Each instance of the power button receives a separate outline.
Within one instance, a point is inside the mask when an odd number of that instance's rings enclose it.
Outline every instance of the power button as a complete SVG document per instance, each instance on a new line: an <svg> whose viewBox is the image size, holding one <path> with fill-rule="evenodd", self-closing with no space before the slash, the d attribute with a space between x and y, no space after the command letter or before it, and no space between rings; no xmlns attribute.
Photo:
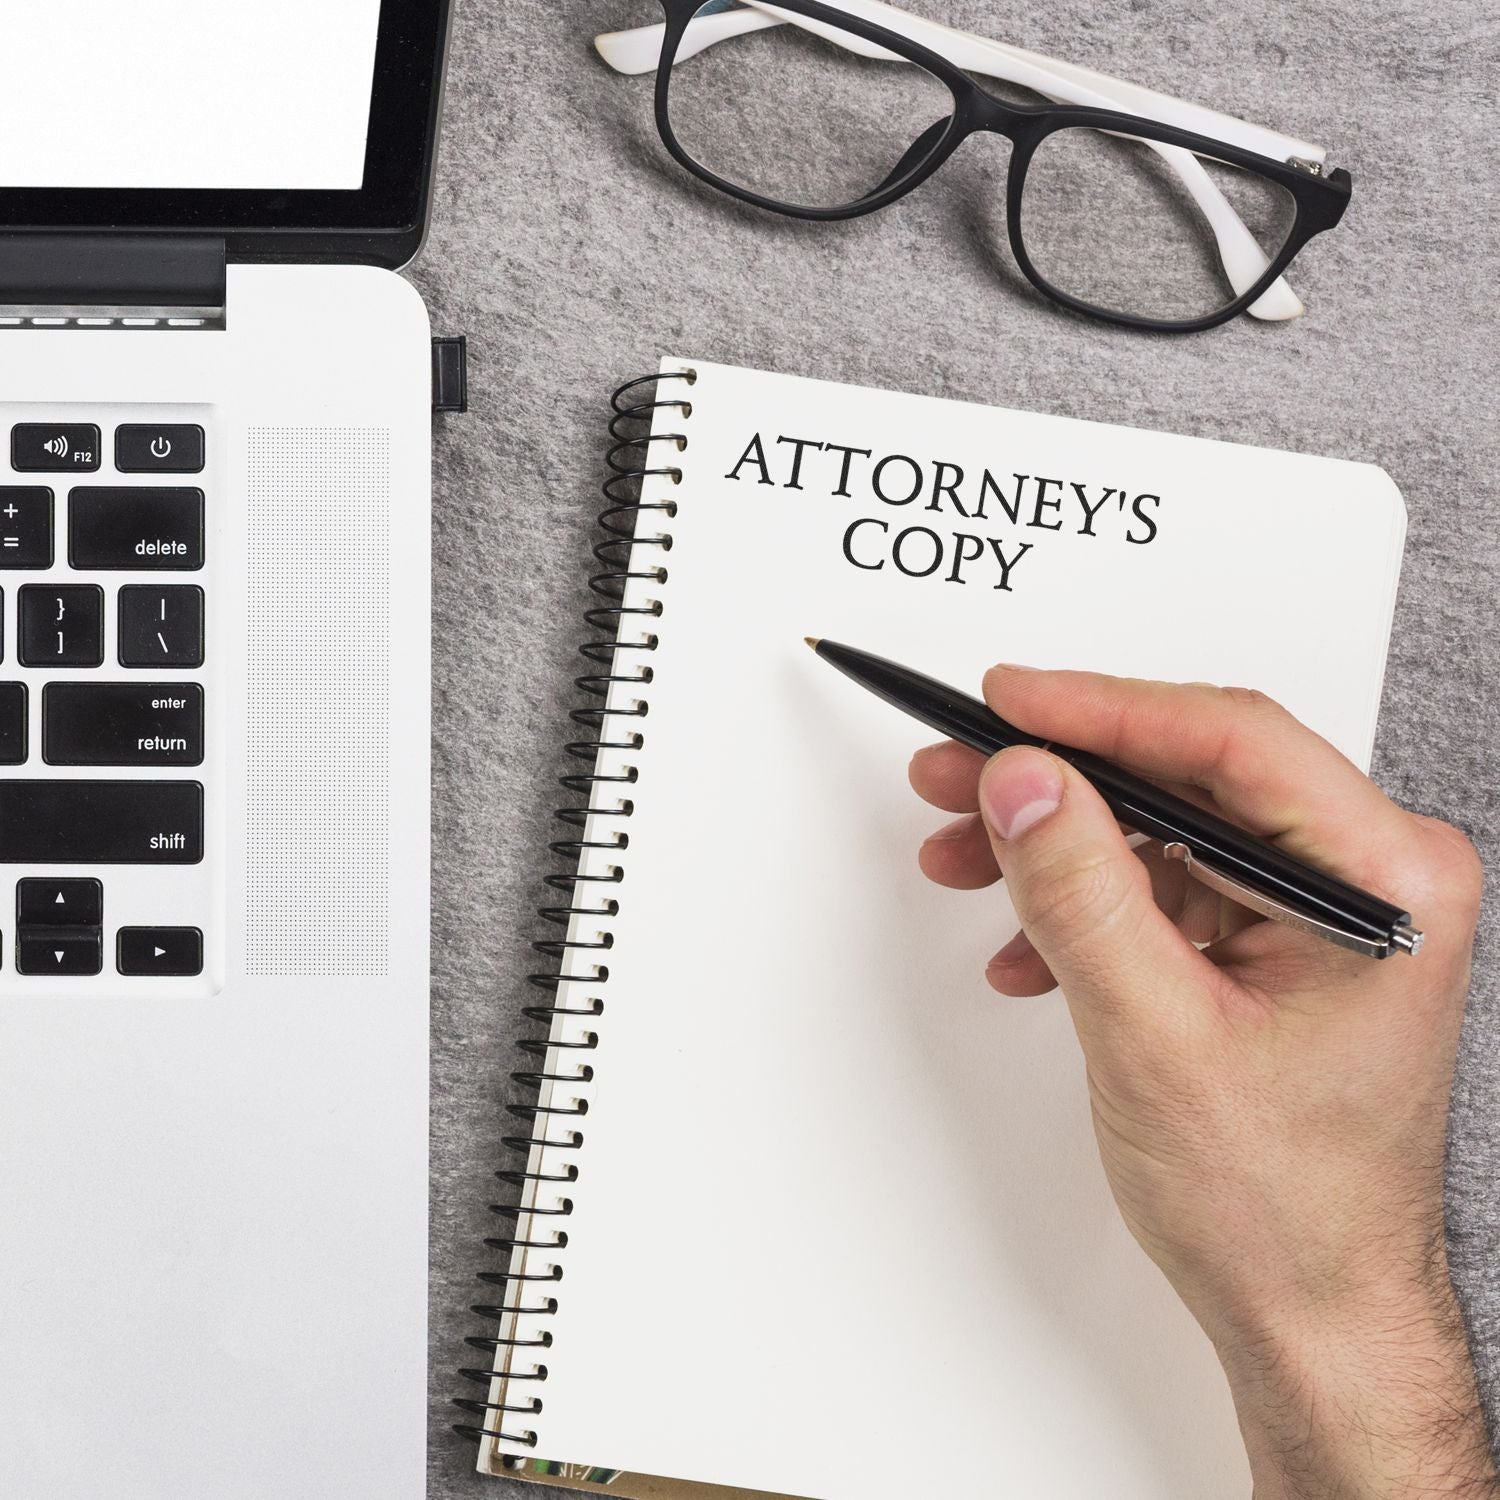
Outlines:
<svg viewBox="0 0 1500 1500"><path fill-rule="evenodd" d="M117 427L115 437L115 468L123 473L150 472L196 473L204 468L204 430L196 425L129 424Z"/></svg>

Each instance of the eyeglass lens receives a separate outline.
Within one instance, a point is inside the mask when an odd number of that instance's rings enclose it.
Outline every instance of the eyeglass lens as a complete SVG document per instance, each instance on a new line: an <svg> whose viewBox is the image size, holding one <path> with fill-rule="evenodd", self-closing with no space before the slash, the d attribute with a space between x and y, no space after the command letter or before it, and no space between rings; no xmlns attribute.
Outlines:
<svg viewBox="0 0 1500 1500"><path fill-rule="evenodd" d="M1058 290L1100 308L1158 322L1189 320L1219 312L1257 281L1285 244L1295 217L1295 199L1287 188L1256 173L1178 148L1086 127L1069 127L1044 136L1028 166L1020 207L1020 236L1036 273Z"/></svg>
<svg viewBox="0 0 1500 1500"><path fill-rule="evenodd" d="M945 134L955 109L951 89L935 76L902 60L864 57L799 25L783 24L753 32L674 63L668 82L667 115L678 144L703 168L737 187L786 206L807 209L842 209L865 199L923 162ZM707 0L695 19L723 10L717 0Z"/></svg>

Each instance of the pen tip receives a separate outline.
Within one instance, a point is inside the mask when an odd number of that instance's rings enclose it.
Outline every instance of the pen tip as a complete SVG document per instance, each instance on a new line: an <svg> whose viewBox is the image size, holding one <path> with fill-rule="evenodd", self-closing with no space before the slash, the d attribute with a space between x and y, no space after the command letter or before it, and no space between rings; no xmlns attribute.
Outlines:
<svg viewBox="0 0 1500 1500"><path fill-rule="evenodd" d="M804 640L807 645L815 651L820 643L820 639L805 635Z"/></svg>

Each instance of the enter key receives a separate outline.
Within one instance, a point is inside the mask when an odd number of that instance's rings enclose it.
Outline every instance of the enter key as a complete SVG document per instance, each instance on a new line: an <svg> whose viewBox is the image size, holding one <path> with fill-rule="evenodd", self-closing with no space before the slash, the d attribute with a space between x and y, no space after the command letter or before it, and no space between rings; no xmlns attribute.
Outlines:
<svg viewBox="0 0 1500 1500"><path fill-rule="evenodd" d="M197 683L47 683L43 693L43 759L47 764L77 766L197 766L204 760L203 688Z"/></svg>

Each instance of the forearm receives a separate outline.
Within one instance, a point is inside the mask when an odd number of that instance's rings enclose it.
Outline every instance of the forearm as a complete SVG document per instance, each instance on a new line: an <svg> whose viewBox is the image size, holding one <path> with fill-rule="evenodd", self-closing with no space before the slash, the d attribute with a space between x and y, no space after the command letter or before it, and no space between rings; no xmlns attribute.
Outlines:
<svg viewBox="0 0 1500 1500"><path fill-rule="evenodd" d="M1500 1500L1500 1481L1478 1396L1460 1314L1444 1271L1440 1284L1411 1292L1378 1308L1364 1307L1364 1319L1333 1319L1268 1330L1223 1351L1254 1477L1255 1500Z"/></svg>

